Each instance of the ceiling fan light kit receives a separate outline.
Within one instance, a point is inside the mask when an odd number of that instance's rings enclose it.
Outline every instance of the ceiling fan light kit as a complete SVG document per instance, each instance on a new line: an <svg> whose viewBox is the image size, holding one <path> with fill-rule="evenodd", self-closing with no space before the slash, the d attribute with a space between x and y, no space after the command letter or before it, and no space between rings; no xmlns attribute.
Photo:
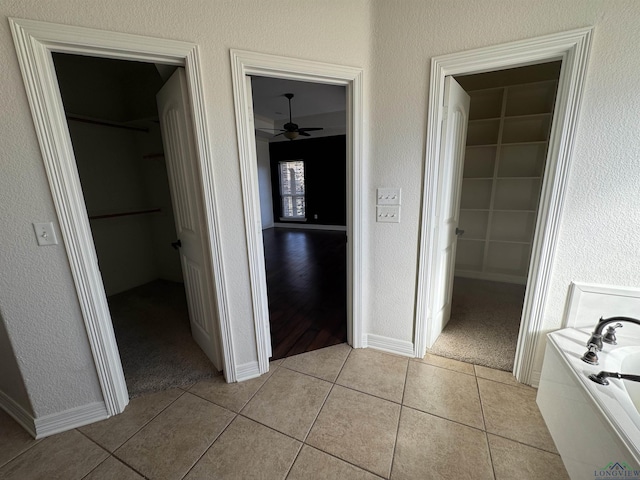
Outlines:
<svg viewBox="0 0 640 480"><path fill-rule="evenodd" d="M291 93L285 93L284 96L288 99L289 107L289 122L283 125L284 129L281 133L279 133L273 136L276 137L280 135L284 135L288 140L293 140L300 136L310 137L309 131L318 131L324 129L321 127L315 127L299 128L298 125L292 122L291 101L295 94Z"/></svg>

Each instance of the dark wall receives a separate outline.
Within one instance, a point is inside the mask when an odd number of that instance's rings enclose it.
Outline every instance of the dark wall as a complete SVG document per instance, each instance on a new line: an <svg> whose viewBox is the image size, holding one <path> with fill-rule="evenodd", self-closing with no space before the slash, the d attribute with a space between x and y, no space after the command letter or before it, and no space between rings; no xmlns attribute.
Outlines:
<svg viewBox="0 0 640 480"><path fill-rule="evenodd" d="M311 224L334 225L346 225L346 135L336 136L271 143L269 147L270 151L271 172L274 214L275 222L281 222L281 204L279 186L278 161L303 160L305 164L305 183L306 223ZM316 214L318 219L313 219Z"/></svg>

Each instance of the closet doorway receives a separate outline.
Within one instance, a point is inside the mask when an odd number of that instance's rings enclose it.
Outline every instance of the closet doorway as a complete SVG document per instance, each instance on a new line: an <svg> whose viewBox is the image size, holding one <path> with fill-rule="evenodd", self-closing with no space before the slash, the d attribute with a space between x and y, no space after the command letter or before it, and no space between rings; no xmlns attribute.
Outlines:
<svg viewBox="0 0 640 480"><path fill-rule="evenodd" d="M209 282L198 217L201 213L201 203L193 187L197 173L188 156L189 125L179 116L189 108L188 95L184 94L184 73L180 68L139 62L55 53L53 58L92 236L129 394L133 397L146 393L188 384L219 374L220 364L217 337L211 326Z"/></svg>
<svg viewBox="0 0 640 480"><path fill-rule="evenodd" d="M507 371L513 371L537 219L561 64L558 61L473 75L461 75L453 77L470 97L470 105L461 184L451 312L448 323L428 352L475 364Z"/></svg>

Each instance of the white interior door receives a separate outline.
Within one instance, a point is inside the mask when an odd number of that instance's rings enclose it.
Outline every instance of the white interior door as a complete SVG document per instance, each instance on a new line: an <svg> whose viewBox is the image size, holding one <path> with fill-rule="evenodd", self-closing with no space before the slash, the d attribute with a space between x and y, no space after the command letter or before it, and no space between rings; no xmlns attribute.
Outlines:
<svg viewBox="0 0 640 480"><path fill-rule="evenodd" d="M440 152L440 172L438 189L442 190L438 196L442 200L436 208L436 234L437 242L434 269L436 269L433 286L433 316L429 346L433 344L450 319L457 237L460 232L458 226L460 198L470 100L469 96L450 75L445 80L445 103L443 109L443 131Z"/></svg>
<svg viewBox="0 0 640 480"><path fill-rule="evenodd" d="M208 251L205 247L206 239L202 226L205 220L202 200L198 187L199 171L197 167L186 76L184 68L178 68L165 84L156 96L173 207L180 255L193 338L217 368L222 368L216 318L213 286Z"/></svg>

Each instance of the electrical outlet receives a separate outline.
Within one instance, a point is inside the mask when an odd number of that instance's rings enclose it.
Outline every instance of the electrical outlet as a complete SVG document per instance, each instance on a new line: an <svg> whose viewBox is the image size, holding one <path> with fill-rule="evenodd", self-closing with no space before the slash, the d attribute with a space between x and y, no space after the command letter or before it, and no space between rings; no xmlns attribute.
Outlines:
<svg viewBox="0 0 640 480"><path fill-rule="evenodd" d="M55 232L52 221L47 223L33 223L34 230L37 240L39 246L54 245L58 244L57 238Z"/></svg>
<svg viewBox="0 0 640 480"><path fill-rule="evenodd" d="M400 223L400 206L378 206L376 209L376 222L395 223Z"/></svg>
<svg viewBox="0 0 640 480"><path fill-rule="evenodd" d="M376 192L377 199L376 200L377 205L401 205L401 188L378 188Z"/></svg>

